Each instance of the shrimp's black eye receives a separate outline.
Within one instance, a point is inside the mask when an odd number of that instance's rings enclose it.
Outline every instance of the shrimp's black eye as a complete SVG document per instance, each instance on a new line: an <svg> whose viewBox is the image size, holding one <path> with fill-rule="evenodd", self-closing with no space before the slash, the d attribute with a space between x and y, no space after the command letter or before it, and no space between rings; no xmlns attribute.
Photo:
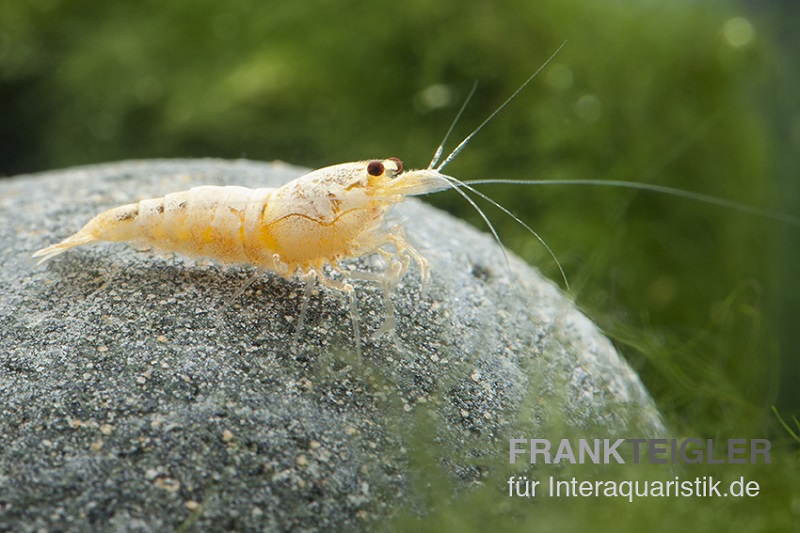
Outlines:
<svg viewBox="0 0 800 533"><path fill-rule="evenodd" d="M373 161L368 164L367 168L367 172L369 175L377 177L383 174L385 170L384 165L379 161Z"/></svg>

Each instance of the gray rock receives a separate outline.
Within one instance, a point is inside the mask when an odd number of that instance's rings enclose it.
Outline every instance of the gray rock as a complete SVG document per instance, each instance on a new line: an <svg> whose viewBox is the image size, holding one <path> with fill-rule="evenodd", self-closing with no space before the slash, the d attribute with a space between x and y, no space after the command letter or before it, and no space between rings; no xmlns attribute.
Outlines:
<svg viewBox="0 0 800 533"><path fill-rule="evenodd" d="M397 342L368 336L379 328L386 313L380 289L366 282L355 283L364 342L362 358L356 358L347 299L324 288L313 294L296 350L291 345L303 292L301 282L265 274L227 310L220 307L250 274L248 270L144 253L120 243L73 250L38 268L29 254L74 232L93 215L106 208L200 184L278 185L304 173L302 169L279 164L191 160L126 162L14 178L0 182L0 407L0 530L72 529L141 531L290 529L309 531L363 527L403 506L413 505L415 454L432 455L455 488L471 485L508 462L508 439L560 435L568 427L601 437L663 434L660 418L636 375L584 315L549 281L512 256L510 273L492 238L414 199L392 211L433 268L430 293L421 297L417 271L412 267L392 296L398 313ZM358 268L377 268L371 259L361 259Z"/></svg>

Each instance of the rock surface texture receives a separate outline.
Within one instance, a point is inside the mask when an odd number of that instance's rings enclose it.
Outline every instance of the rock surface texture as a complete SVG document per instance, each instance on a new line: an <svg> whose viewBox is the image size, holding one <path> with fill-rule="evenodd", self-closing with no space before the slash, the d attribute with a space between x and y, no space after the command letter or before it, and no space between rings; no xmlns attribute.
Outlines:
<svg viewBox="0 0 800 533"><path fill-rule="evenodd" d="M305 323L293 348L293 337L303 295L303 282L265 273L228 308L223 305L252 271L150 253L119 243L75 249L39 267L30 253L74 233L98 211L202 184L275 187L304 173L299 167L243 161L177 160L123 162L13 178L0 184L0 530L60 529L145 531L196 530L343 530L370 525L400 508L424 508L413 485L418 454L429 455L454 487L474 485L508 462L509 438L561 437L566 427L600 438L664 435L659 416L636 375L584 315L552 283L512 256L511 273L492 238L414 199L398 205L389 217L404 225L410 240L431 263L432 281L429 293L421 296L418 273L413 264L393 295L397 316L397 343L388 336L372 338L386 316L381 289L370 282L355 282L363 345L362 357L356 356L347 298L322 287L311 295ZM381 267L368 257L350 264L364 271Z"/></svg>

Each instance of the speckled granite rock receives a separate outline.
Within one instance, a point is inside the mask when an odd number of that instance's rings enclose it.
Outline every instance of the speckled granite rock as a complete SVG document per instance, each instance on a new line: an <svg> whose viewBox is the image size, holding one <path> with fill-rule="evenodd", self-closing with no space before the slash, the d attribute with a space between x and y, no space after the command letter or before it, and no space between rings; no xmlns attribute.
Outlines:
<svg viewBox="0 0 800 533"><path fill-rule="evenodd" d="M136 531L290 529L300 531L343 529L365 525L414 499L408 472L416 449L434 441L438 460L457 485L468 484L507 460L509 438L543 436L553 427L599 428L597 436L652 436L664 432L657 412L639 380L594 326L546 279L512 256L513 279L491 238L417 201L405 202L393 211L432 266L432 290L422 298L417 273L412 267L395 293L400 344L366 338L379 328L385 313L379 289L365 282L356 284L364 343L362 360L356 359L346 298L323 289L313 295L297 350L290 350L302 293L301 283L265 274L228 309L219 308L250 274L246 269L221 267L141 252L119 243L74 250L40 268L29 258L32 251L69 235L102 209L200 184L278 185L303 173L298 167L242 161L189 160L124 162L14 178L0 182L0 489L0 528L21 531L55 527ZM418 413L427 412L432 434L414 429Z"/></svg>

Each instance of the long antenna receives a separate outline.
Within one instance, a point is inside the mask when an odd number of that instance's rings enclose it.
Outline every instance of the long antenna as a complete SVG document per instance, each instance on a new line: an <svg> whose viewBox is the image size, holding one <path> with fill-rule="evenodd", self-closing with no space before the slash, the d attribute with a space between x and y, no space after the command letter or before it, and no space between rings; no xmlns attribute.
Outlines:
<svg viewBox="0 0 800 533"><path fill-rule="evenodd" d="M429 169L433 169L440 159L442 155L445 146L454 128L460 119L468 104L476 91L479 82L475 80L471 89L468 95L448 129L443 139L439 145L430 163L427 168Z"/></svg>
<svg viewBox="0 0 800 533"><path fill-rule="evenodd" d="M734 201L705 194L667 186L647 183L615 180L572 179L513 180L509 179L479 179L477 180L468 180L460 183L471 186L488 184L499 185L577 185L600 186L623 188L659 193L678 197L735 210L762 218L784 223L800 228L800 217L768 209L758 207Z"/></svg>
<svg viewBox="0 0 800 533"><path fill-rule="evenodd" d="M480 131L501 111L551 62L559 53L566 44L566 39L558 48L530 77L476 128L456 146L456 147L435 170L440 171L455 158L474 136ZM439 152L442 148L441 145L433 159L438 161ZM460 111L458 116L462 115Z"/></svg>
<svg viewBox="0 0 800 533"><path fill-rule="evenodd" d="M458 187L463 187L487 201L494 206L499 209L528 231L532 235L536 238L554 260L565 284L566 289L569 290L570 288L569 282L564 269L560 261L546 241L534 230L514 213L492 198L470 186L467 182L456 180ZM503 250L508 264L508 258L504 250Z"/></svg>

